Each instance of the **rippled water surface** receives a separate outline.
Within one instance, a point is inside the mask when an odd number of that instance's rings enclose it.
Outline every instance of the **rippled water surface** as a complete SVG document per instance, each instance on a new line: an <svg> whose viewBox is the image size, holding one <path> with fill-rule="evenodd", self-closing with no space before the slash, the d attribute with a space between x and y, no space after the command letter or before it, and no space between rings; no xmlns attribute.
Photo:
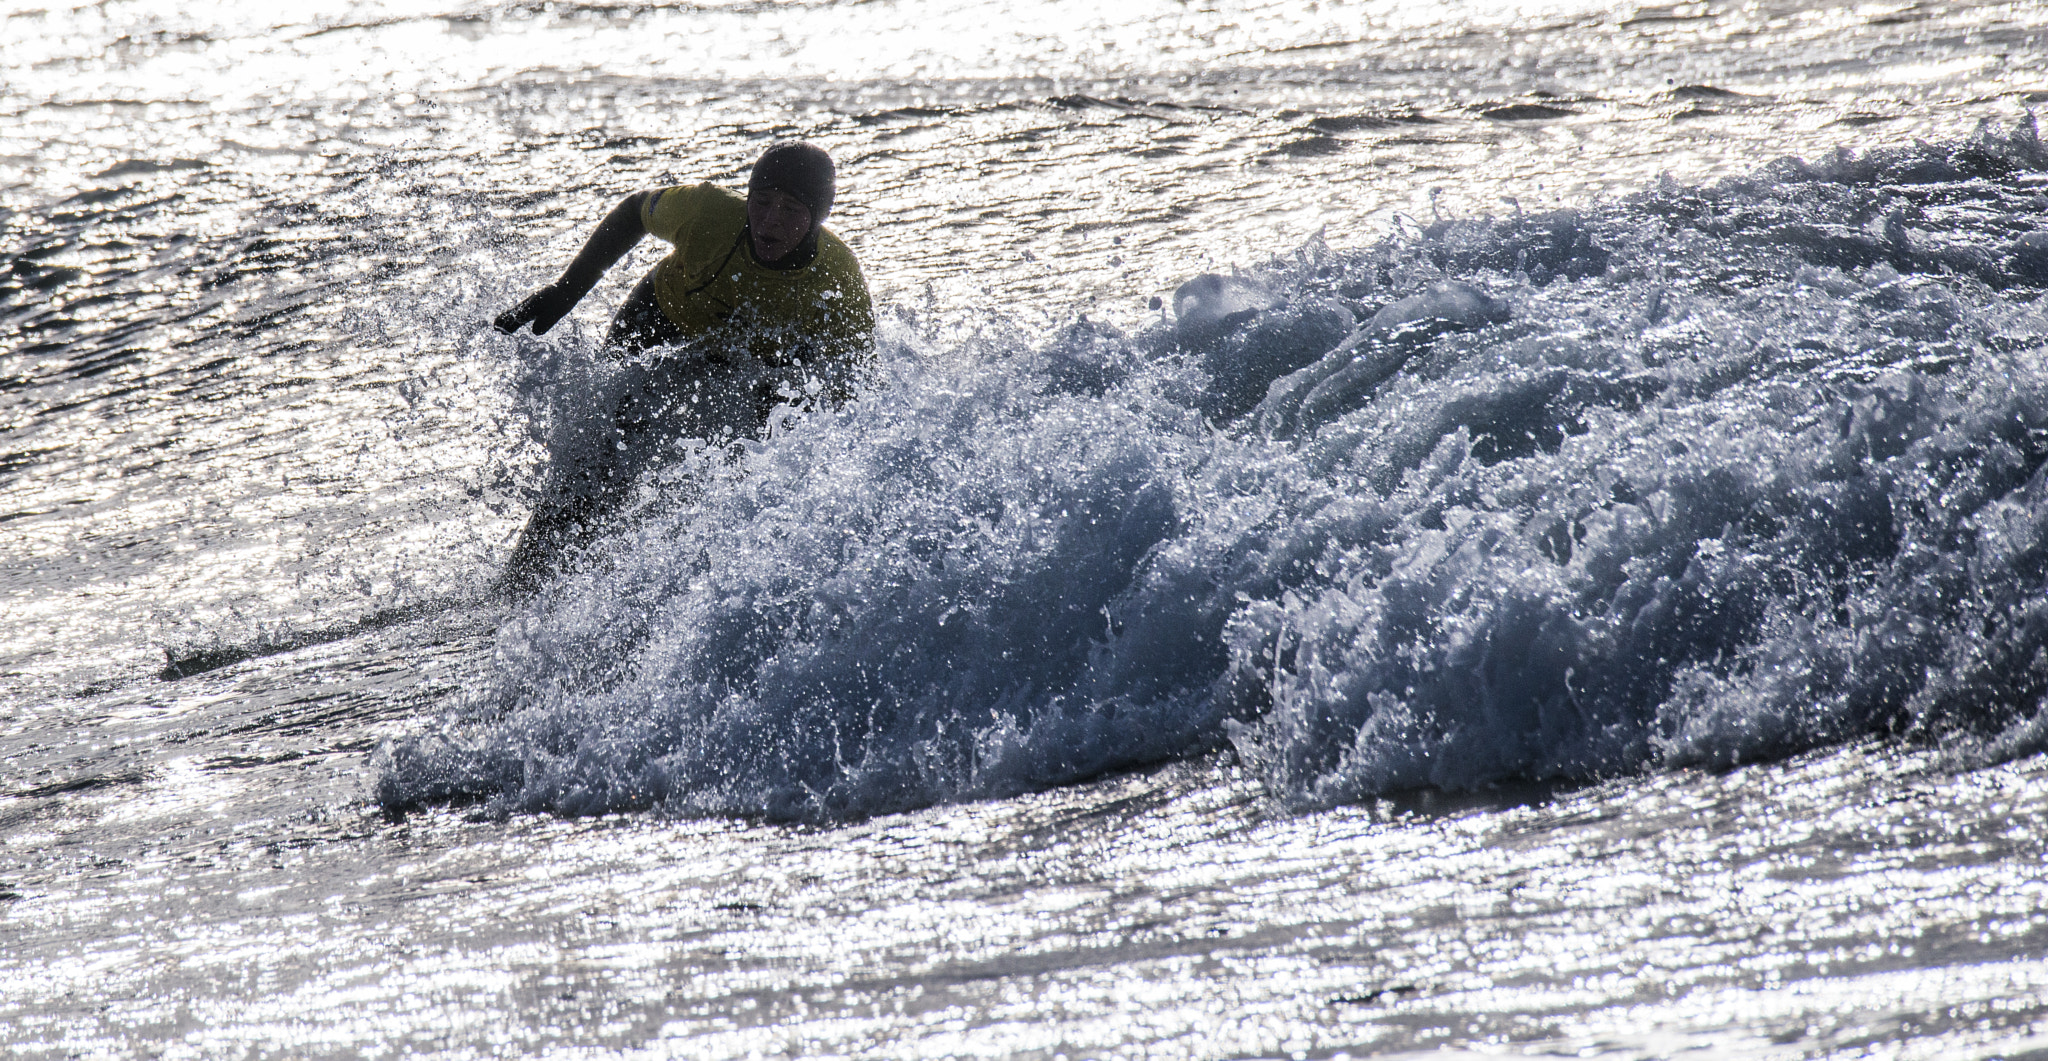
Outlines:
<svg viewBox="0 0 2048 1061"><path fill-rule="evenodd" d="M2048 910L2043 881L2048 615L2048 160L2028 108L2048 99L2048 16L2038 4L1216 3L160 4L0 4L0 1039L21 1057L600 1056L1318 1057L1430 1051L1628 1057L2025 1057L2048 1051ZM828 146L843 174L833 226L859 254L881 311L880 374L866 395L674 490L677 466L649 474L632 517L528 602L489 590L561 433L581 418L607 311L656 254L645 246L546 338L496 336L483 322L553 274L619 196L657 183L739 180L764 142L794 135Z"/></svg>

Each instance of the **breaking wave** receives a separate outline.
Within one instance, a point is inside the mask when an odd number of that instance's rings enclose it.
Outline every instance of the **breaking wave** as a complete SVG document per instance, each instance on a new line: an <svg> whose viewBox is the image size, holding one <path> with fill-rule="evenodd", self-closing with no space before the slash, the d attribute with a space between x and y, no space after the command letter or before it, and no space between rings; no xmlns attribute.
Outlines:
<svg viewBox="0 0 2048 1061"><path fill-rule="evenodd" d="M1414 786L1459 788L1765 759L1869 736L1947 744L1964 763L2028 754L2048 744L2048 373L2048 157L2031 122L1961 140L1788 161L1706 187L1665 185L1580 211L1414 224L1363 250L1311 246L1247 275L1195 277L1176 295L1173 318L1133 335L1085 320L1034 338L992 320L978 338L944 347L901 314L884 329L881 375L863 401L803 420L729 464L703 457L648 472L639 512L506 622L493 676L459 715L380 754L377 798L389 808L453 799L574 815L634 808L825 822L1051 786L1130 766L1229 748L1288 806L1316 807Z"/></svg>

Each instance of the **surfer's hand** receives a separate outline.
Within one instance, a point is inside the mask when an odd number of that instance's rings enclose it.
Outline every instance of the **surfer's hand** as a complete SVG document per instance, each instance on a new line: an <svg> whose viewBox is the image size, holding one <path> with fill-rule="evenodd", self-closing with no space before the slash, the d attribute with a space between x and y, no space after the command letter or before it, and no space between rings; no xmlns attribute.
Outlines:
<svg viewBox="0 0 2048 1061"><path fill-rule="evenodd" d="M515 333L520 326L531 323L533 334L544 334L572 309L578 299L560 286L551 284L529 296L512 309L498 316L493 322L496 329L507 334Z"/></svg>

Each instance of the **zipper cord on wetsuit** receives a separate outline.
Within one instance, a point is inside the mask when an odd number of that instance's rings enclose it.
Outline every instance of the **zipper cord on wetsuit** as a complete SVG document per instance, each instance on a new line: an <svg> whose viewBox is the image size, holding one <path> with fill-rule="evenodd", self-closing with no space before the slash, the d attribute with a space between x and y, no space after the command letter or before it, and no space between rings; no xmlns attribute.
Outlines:
<svg viewBox="0 0 2048 1061"><path fill-rule="evenodd" d="M684 292L679 298L686 298L704 290L714 283L748 235L751 226L743 225L731 247L718 266L711 270L707 279L702 283Z"/></svg>

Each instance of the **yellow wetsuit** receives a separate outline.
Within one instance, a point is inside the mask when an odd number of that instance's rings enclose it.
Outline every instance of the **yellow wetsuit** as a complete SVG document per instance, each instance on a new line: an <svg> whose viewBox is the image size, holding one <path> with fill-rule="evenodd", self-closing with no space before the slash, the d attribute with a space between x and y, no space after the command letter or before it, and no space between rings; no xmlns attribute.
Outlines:
<svg viewBox="0 0 2048 1061"><path fill-rule="evenodd" d="M644 200L640 218L647 231L675 245L672 253L659 263L652 278L654 296L661 312L691 339L709 339L707 351L716 355L726 339L766 365L792 368L826 358L843 366L869 358L874 320L868 288L853 254L839 238L821 227L816 234L816 254L807 264L783 270L757 263L744 232L747 221L745 200L709 183L660 189Z"/></svg>
<svg viewBox="0 0 2048 1061"><path fill-rule="evenodd" d="M873 360L872 337L875 325L869 292L853 254L837 236L818 227L809 260L786 269L758 263L746 233L747 211L743 198L707 183L661 189L641 196L640 220L644 229L675 247L634 289L613 319L606 346L620 360L609 435L552 466L546 498L530 520L508 566L508 585L531 585L565 547L588 539L649 467L674 458L676 442L699 439L716 447L770 433L775 408L814 408L850 400Z"/></svg>

